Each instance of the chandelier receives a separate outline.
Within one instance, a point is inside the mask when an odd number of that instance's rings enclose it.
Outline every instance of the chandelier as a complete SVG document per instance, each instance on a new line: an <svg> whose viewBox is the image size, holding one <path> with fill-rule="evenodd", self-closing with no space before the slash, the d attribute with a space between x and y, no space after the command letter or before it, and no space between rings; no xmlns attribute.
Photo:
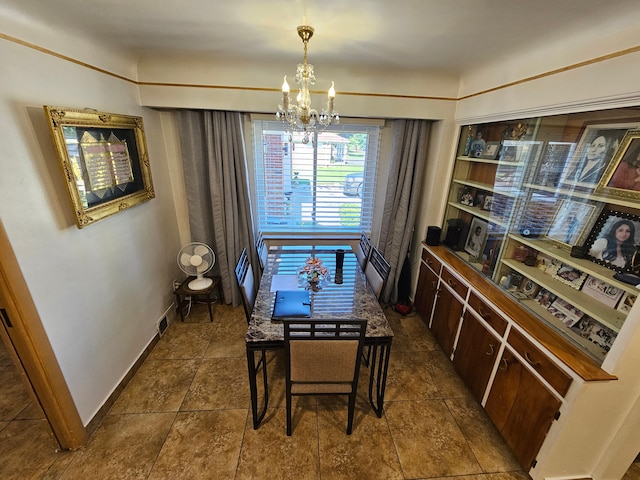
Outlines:
<svg viewBox="0 0 640 480"><path fill-rule="evenodd" d="M296 81L300 86L295 102L291 102L289 96L290 89L285 74L282 89L282 105L278 106L276 117L282 120L290 133L295 131L304 132L303 143L308 143L310 135L313 130L323 130L330 125L339 123L339 115L334 110L335 91L333 81L328 92L327 106L320 113L311 107L310 85L315 85L314 66L307 63L307 45L314 32L312 26L299 26L297 30L304 46L304 61L297 66Z"/></svg>

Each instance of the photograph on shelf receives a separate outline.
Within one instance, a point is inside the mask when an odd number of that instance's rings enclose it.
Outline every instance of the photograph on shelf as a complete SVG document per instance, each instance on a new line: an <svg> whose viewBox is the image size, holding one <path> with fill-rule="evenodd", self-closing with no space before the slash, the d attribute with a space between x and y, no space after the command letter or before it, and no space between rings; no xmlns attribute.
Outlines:
<svg viewBox="0 0 640 480"><path fill-rule="evenodd" d="M495 160L497 158L500 148L501 142L497 141L490 141L485 143L486 144L479 158Z"/></svg>
<svg viewBox="0 0 640 480"><path fill-rule="evenodd" d="M480 258L488 233L488 222L478 218L475 216L471 222L468 235L465 242L464 250L473 258Z"/></svg>
<svg viewBox="0 0 640 480"><path fill-rule="evenodd" d="M509 141L505 141L500 152L499 160L502 162L514 162L514 163L518 161L518 150L515 144L518 142Z"/></svg>
<svg viewBox="0 0 640 480"><path fill-rule="evenodd" d="M617 197L636 200L640 200L640 130L632 130L627 132L614 156L596 189L596 193L603 193Z"/></svg>
<svg viewBox="0 0 640 480"><path fill-rule="evenodd" d="M576 324L579 320L585 316L584 312L562 299L557 297L549 306L547 309L550 313L563 322L564 325L571 327Z"/></svg>
<svg viewBox="0 0 640 480"><path fill-rule="evenodd" d="M545 187L558 187L567 163L575 148L576 144L572 142L548 142L544 148L537 164L531 169L532 175L529 182L535 185Z"/></svg>
<svg viewBox="0 0 640 480"><path fill-rule="evenodd" d="M582 187L588 189L593 189L597 186L627 131L631 129L638 128L638 124L624 123L620 124L587 125L582 134L565 171L565 174L560 183L567 187Z"/></svg>
<svg viewBox="0 0 640 480"><path fill-rule="evenodd" d="M486 193L482 191L477 191L474 197L473 206L476 207L482 208L484 204L486 196Z"/></svg>
<svg viewBox="0 0 640 480"><path fill-rule="evenodd" d="M491 211L492 210L493 200L495 198L491 195L486 195L482 207L483 210Z"/></svg>
<svg viewBox="0 0 640 480"><path fill-rule="evenodd" d="M634 304L636 300L637 296L627 292L625 292L616 309L624 314L628 314Z"/></svg>
<svg viewBox="0 0 640 480"><path fill-rule="evenodd" d="M537 283L530 279L525 279L521 285L521 290L527 297L531 299L535 299L537 295L540 290L540 286Z"/></svg>
<svg viewBox="0 0 640 480"><path fill-rule="evenodd" d="M495 233L489 232L486 239L481 259L483 263L482 273L488 276L492 276L494 271L501 246L503 241L504 233Z"/></svg>
<svg viewBox="0 0 640 480"><path fill-rule="evenodd" d="M474 202L474 198L470 187L466 186L464 187L460 187L458 193L458 202L463 205L472 206Z"/></svg>
<svg viewBox="0 0 640 480"><path fill-rule="evenodd" d="M606 351L609 351L617 335L612 329L601 324L592 318L587 316L585 316L570 328L581 337L585 338L594 343Z"/></svg>
<svg viewBox="0 0 640 480"><path fill-rule="evenodd" d="M570 265L562 263L558 263L557 268L553 274L553 278L554 278L578 290L581 288L587 276L587 274Z"/></svg>
<svg viewBox="0 0 640 480"><path fill-rule="evenodd" d="M624 293L623 290L612 285L591 275L589 275L583 285L582 292L592 297L611 308L615 308Z"/></svg>
<svg viewBox="0 0 640 480"><path fill-rule="evenodd" d="M549 306L556 300L557 296L549 291L543 288L541 288L534 300L547 310Z"/></svg>
<svg viewBox="0 0 640 480"><path fill-rule="evenodd" d="M636 249L635 245L640 244L640 216L612 210L606 210L601 213L586 241L587 255L594 262L620 272L630 271Z"/></svg>
<svg viewBox="0 0 640 480"><path fill-rule="evenodd" d="M561 244L568 251L572 245L582 245L584 241L594 225L604 204L594 202L578 201L567 199L563 199L558 202L556 210L548 230L546 233L546 237Z"/></svg>

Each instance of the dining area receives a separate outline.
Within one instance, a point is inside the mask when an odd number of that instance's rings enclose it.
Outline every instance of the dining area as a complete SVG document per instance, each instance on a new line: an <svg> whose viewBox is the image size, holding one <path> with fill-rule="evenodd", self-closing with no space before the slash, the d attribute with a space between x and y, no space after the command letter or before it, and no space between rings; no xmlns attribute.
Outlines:
<svg viewBox="0 0 640 480"><path fill-rule="evenodd" d="M285 334L290 324L297 325L308 323L326 327L334 321L349 326L353 322L364 321L365 331L357 362L352 360L338 367L346 371L345 383L351 377L354 386L352 393L355 400L360 362L364 363L369 371L366 387L370 407L379 419L383 415L385 390L392 342L394 334L376 295L375 286L367 280L366 269L349 247L323 246L277 246L269 249L248 320L246 339L246 349L251 399L252 421L254 429L259 428L269 408L269 386L271 373L267 360L269 353L285 350L287 385L286 392L288 409L291 403L290 394L296 387L288 376L295 362L290 349L291 342ZM318 369L321 377L309 379L305 388L319 394L339 393L343 387L334 385L334 390L327 390L329 381L321 373L336 369L341 355L330 349L321 352L302 369L308 372L323 361L327 366ZM279 299L284 294L302 298L282 316L278 315ZM354 404L349 401L349 426L346 430L350 435ZM306 343L307 355L318 343ZM347 333L342 332L343 339L349 340ZM287 433L291 432L292 426L287 424ZM298 329L297 336L303 335Z"/></svg>

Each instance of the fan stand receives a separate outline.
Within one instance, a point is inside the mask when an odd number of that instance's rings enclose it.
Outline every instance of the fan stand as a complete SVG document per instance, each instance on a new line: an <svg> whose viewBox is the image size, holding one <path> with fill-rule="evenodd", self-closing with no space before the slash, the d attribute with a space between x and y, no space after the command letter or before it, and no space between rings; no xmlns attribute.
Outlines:
<svg viewBox="0 0 640 480"><path fill-rule="evenodd" d="M188 283L188 288L194 291L203 290L209 287L214 281L210 278L204 277L201 273L196 278L192 280Z"/></svg>

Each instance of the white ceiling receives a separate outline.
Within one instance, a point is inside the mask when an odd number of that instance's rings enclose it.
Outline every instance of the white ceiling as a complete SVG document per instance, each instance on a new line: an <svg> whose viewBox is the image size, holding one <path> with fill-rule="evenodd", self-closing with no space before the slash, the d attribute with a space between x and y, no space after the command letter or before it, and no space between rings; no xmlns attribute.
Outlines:
<svg viewBox="0 0 640 480"><path fill-rule="evenodd" d="M44 22L50 27L89 36L119 50L139 57L166 53L239 57L246 59L301 61L302 44L296 33L296 26L307 22L317 30L309 45L309 61L353 67L400 68L462 73L487 58L498 59L563 37L588 34L592 36L613 27L622 18L637 18L640 7L637 0L156 0L0 0L0 9L12 16L22 17L31 22Z"/></svg>

